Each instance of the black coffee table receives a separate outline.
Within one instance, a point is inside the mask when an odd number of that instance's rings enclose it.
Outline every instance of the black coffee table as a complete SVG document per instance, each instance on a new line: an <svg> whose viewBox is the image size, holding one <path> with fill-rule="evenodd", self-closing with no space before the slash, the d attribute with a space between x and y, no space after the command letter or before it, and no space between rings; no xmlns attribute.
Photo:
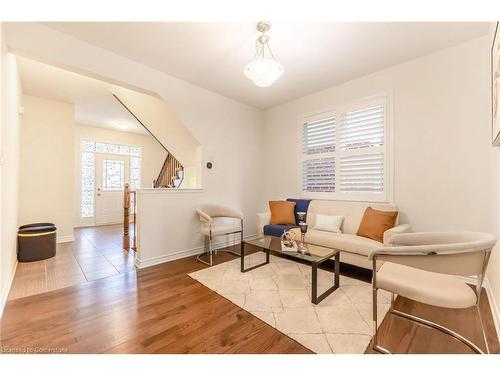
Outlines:
<svg viewBox="0 0 500 375"><path fill-rule="evenodd" d="M270 236L265 236L260 238L252 240L246 240L241 243L241 272L247 272L262 266L269 264L270 254L308 264L312 267L312 293L311 302L316 305L333 292L339 287L339 276L340 254L339 250L311 244L305 244L307 250L304 254L299 252L282 251L281 246L281 238ZM334 257L334 285L318 296L317 279L318 266L327 260ZM266 261L260 264L245 269L245 245L249 244L261 248L266 254Z"/></svg>

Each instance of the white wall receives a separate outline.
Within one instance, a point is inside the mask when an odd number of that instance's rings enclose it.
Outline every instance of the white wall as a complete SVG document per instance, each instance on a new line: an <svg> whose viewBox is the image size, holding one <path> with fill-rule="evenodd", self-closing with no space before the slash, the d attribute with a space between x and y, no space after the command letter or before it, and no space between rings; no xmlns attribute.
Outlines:
<svg viewBox="0 0 500 375"><path fill-rule="evenodd" d="M319 92L268 110L265 114L265 167L266 198L281 198L300 195L297 183L297 127L302 114L319 112L344 102L393 90L394 100L394 200L403 214L402 220L410 223L416 231L428 230L461 229L491 231L493 227L493 215L490 201L495 188L492 182L493 173L492 150L490 146L488 44L487 38L480 38Z"/></svg>
<svg viewBox="0 0 500 375"><path fill-rule="evenodd" d="M13 55L8 54L2 34L1 38L1 108L1 131L0 170L1 194L0 207L1 211L0 252L0 316L7 297L17 262L16 248L17 244L18 210L18 192L19 140L19 109L21 102L21 88L15 59Z"/></svg>
<svg viewBox="0 0 500 375"><path fill-rule="evenodd" d="M23 99L24 112L21 128L21 149L20 153L19 218L20 223L25 224L37 222L52 222L56 224L58 242L73 241L73 226L75 191L75 180L74 140L75 134L74 105L24 94Z"/></svg>
<svg viewBox="0 0 500 375"><path fill-rule="evenodd" d="M209 160L214 163L214 168L210 170L203 167L202 174L203 190L199 193L197 202L222 203L239 209L244 213L247 223L246 234L256 233L255 216L264 206L262 191L265 183L263 178L262 137L262 112L256 109L198 87L79 40L41 25L32 23L9 23L7 27L7 40L10 47L46 61L67 68L142 88L159 94L202 146L203 152L202 157L203 165ZM193 244L184 241L174 243L167 241L174 236L182 238L196 230L197 222L194 213L194 202L187 203L174 194L165 194L158 198L161 206L169 208L155 213L154 219L159 223L167 222L166 218L172 217L171 212L183 211L190 213L185 219L176 221L170 225L164 225L156 232L152 233L157 239L159 247L153 250L165 253L190 249ZM202 245L202 236L195 236L196 245Z"/></svg>

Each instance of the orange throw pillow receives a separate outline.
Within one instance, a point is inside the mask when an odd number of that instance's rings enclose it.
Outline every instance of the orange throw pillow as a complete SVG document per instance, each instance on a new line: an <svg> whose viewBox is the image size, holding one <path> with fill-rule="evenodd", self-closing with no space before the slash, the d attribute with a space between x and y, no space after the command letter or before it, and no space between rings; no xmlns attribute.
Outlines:
<svg viewBox="0 0 500 375"><path fill-rule="evenodd" d="M398 211L384 211L376 210L368 206L365 211L357 232L357 235L375 240L383 243L383 233L394 226L398 215Z"/></svg>
<svg viewBox="0 0 500 375"><path fill-rule="evenodd" d="M275 225L295 225L295 218L294 211L296 202L282 201L269 201L269 205L271 214L270 224Z"/></svg>

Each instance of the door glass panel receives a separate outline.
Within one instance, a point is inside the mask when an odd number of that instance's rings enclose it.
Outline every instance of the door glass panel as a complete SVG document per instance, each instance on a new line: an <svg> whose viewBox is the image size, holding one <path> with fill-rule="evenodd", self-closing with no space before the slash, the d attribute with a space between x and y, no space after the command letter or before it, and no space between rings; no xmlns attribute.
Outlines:
<svg viewBox="0 0 500 375"><path fill-rule="evenodd" d="M82 152L82 157L81 161L82 165L81 192L81 217L94 217L94 178L95 170L94 157L94 153L90 152Z"/></svg>
<svg viewBox="0 0 500 375"><path fill-rule="evenodd" d="M116 191L123 190L124 186L124 160L114 160L106 159L102 161L102 179L103 177L102 186L103 191Z"/></svg>

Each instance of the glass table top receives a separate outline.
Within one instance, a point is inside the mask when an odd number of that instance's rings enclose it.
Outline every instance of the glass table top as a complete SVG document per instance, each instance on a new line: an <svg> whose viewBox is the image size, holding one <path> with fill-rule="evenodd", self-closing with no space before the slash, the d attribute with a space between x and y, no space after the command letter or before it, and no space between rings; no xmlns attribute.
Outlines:
<svg viewBox="0 0 500 375"><path fill-rule="evenodd" d="M294 251L282 251L281 240L279 237L268 236L264 236L256 239L242 241L246 244L253 245L254 246L270 250L271 252L283 254L284 256L304 260L310 262L318 262L332 257L337 254L339 250L311 244L305 243L306 251L305 253ZM300 246L300 242L298 240L296 244Z"/></svg>

